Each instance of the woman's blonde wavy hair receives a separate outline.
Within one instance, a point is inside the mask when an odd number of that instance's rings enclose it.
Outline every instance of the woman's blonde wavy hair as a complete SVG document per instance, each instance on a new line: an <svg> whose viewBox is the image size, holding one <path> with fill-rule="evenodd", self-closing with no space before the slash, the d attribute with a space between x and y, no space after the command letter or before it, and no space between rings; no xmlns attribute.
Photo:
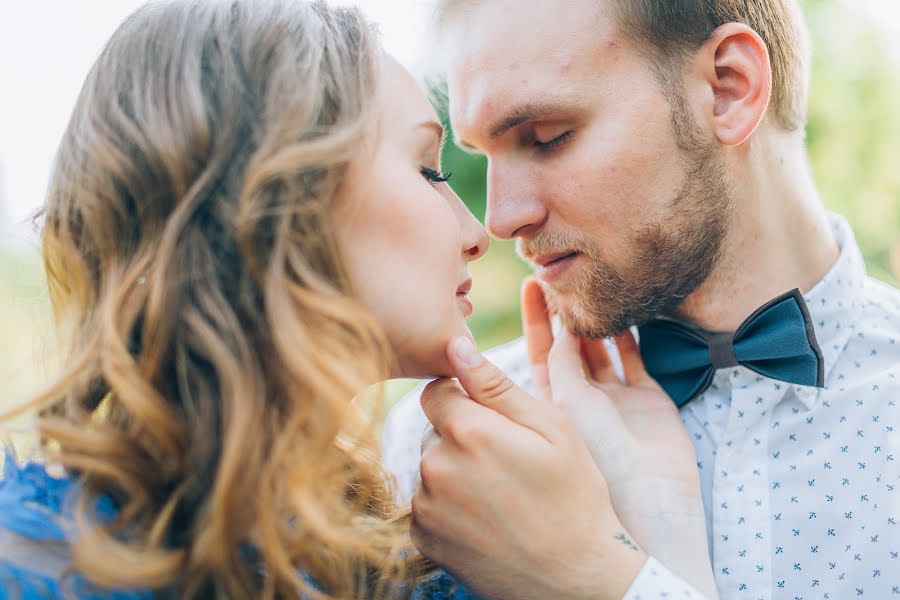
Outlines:
<svg viewBox="0 0 900 600"><path fill-rule="evenodd" d="M352 398L389 373L391 354L375 320L355 299L335 240L334 205L341 181L375 121L380 51L370 26L356 10L297 0L185 0L149 4L128 18L113 35L89 74L59 149L41 221L43 254L56 321L67 331L63 375L30 407L40 409L39 429L46 451L78 476L85 492L77 510L80 534L72 549L73 569L105 588L148 588L189 598L254 597L370 598L406 591L420 567L408 541L406 512L395 506L369 417ZM88 509L101 494L111 496L119 510L116 522L97 526Z"/></svg>

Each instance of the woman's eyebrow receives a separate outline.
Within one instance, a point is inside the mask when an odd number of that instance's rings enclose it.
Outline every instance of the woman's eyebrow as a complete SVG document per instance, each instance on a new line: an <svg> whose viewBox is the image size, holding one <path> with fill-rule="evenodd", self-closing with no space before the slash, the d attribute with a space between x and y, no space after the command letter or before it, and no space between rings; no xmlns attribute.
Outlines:
<svg viewBox="0 0 900 600"><path fill-rule="evenodd" d="M433 130L439 139L439 147L442 148L446 140L447 134L446 130L440 122L436 121L430 120L418 124L415 128L424 128Z"/></svg>

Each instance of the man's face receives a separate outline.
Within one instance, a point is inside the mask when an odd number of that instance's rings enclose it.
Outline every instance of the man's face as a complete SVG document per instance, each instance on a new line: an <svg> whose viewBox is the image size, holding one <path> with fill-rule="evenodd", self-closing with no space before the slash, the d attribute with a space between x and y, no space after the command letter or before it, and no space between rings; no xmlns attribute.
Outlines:
<svg viewBox="0 0 900 600"><path fill-rule="evenodd" d="M594 337L610 335L659 315L671 313L708 277L715 264L731 220L731 203L722 155L711 134L699 129L678 86L663 86L651 63L624 38L612 17L600 13L595 0L529 0L486 0L454 16L447 30L450 117L459 143L485 153L489 160L487 227L496 238L517 239L520 254L531 262L557 310L577 333Z"/></svg>

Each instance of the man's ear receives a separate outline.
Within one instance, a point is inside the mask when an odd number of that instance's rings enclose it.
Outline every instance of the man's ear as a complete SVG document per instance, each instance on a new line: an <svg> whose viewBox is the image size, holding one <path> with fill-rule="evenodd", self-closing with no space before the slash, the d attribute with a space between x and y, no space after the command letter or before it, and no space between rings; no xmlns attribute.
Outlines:
<svg viewBox="0 0 900 600"><path fill-rule="evenodd" d="M767 46L758 33L744 24L728 23L716 29L698 52L696 67L703 84L708 90L702 95L709 100L703 108L704 118L721 144L728 146L737 146L747 140L763 119L771 99L772 81L771 64Z"/></svg>

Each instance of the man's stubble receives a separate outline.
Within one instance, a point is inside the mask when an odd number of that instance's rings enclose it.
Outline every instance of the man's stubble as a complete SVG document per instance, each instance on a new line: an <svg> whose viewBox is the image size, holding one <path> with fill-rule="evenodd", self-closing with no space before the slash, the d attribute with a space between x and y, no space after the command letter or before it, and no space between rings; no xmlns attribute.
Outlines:
<svg viewBox="0 0 900 600"><path fill-rule="evenodd" d="M551 308L561 316L565 325L578 335L593 338L611 337L633 325L641 325L659 316L672 316L685 299L711 275L720 259L724 243L730 229L733 210L732 196L721 150L714 142L706 139L690 113L682 90L667 85L669 92L673 129L685 167L684 183L669 204L667 219L638 227L626 235L629 254L626 268L617 269L606 260L588 237L575 232L556 233L542 232L527 240L519 240L519 252L534 255L557 249L570 249L580 251L587 261L584 276L569 289L559 291L575 296L570 310L562 310L558 292L550 286L545 286Z"/></svg>

